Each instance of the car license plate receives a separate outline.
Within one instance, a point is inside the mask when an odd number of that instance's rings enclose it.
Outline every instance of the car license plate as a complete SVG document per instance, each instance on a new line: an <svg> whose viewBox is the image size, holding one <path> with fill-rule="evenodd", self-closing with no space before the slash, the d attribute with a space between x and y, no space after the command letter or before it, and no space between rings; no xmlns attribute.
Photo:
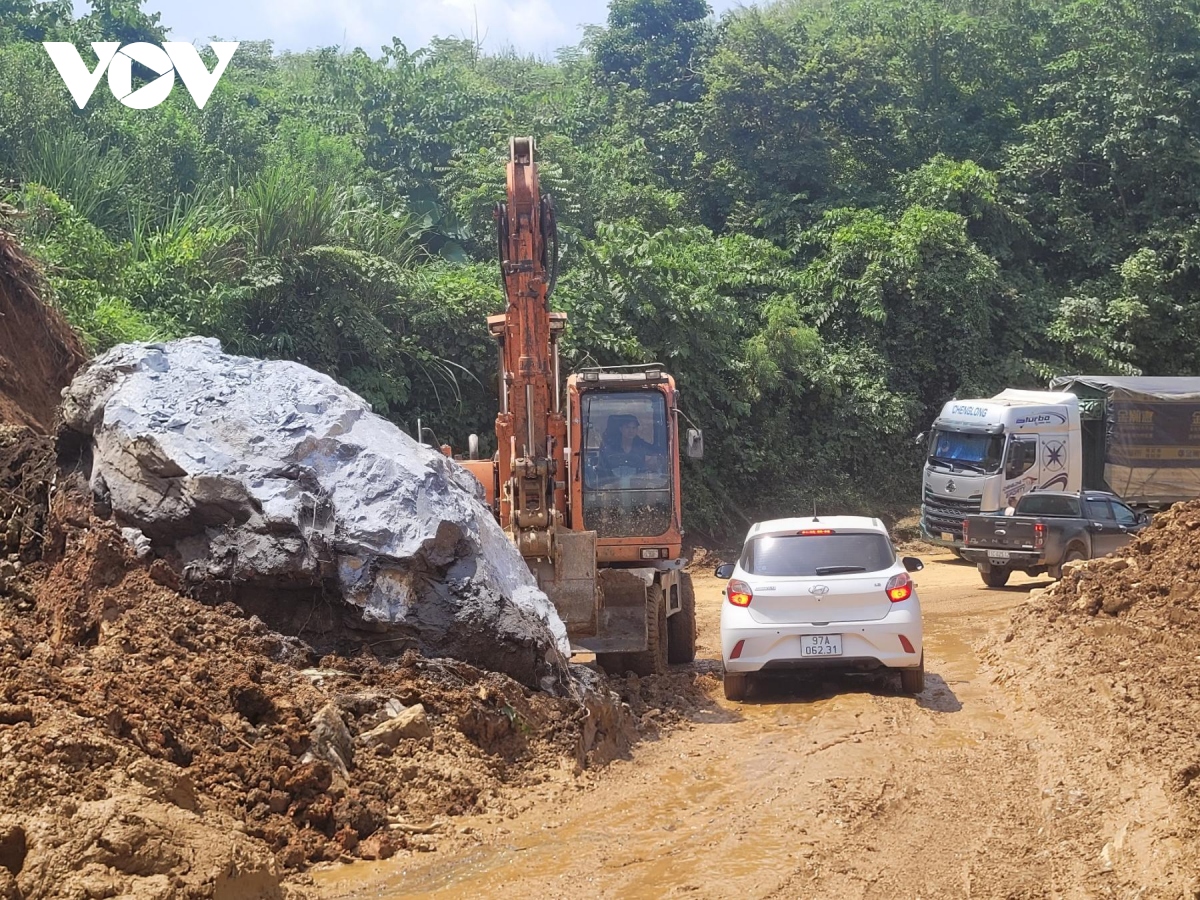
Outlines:
<svg viewBox="0 0 1200 900"><path fill-rule="evenodd" d="M837 634L831 635L810 635L802 636L802 656L807 657L815 657L838 656L842 655L842 636Z"/></svg>
<svg viewBox="0 0 1200 900"><path fill-rule="evenodd" d="M941 537L943 541L952 542L955 540L955 536L951 533L947 532L942 532Z"/></svg>
<svg viewBox="0 0 1200 900"><path fill-rule="evenodd" d="M1010 551L1004 550L988 550L988 555L989 559L1004 560L1008 560L1010 557Z"/></svg>

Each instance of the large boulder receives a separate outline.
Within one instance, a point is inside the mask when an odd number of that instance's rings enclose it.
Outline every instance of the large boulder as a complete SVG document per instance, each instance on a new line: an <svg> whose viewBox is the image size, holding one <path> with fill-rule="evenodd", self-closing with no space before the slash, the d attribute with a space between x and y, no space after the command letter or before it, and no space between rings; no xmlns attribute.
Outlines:
<svg viewBox="0 0 1200 900"><path fill-rule="evenodd" d="M452 656L509 675L532 687L547 687L563 678L569 647L563 622L482 500L481 485L456 462L416 442L336 381L299 364L226 355L215 339L191 338L170 343L120 345L89 364L63 393L64 424L92 438L91 486L99 507L125 527L141 530L159 555L173 561L185 585L216 583L274 593L275 598L333 595L352 611L355 625L385 634L371 643L396 651L412 645L429 656Z"/></svg>

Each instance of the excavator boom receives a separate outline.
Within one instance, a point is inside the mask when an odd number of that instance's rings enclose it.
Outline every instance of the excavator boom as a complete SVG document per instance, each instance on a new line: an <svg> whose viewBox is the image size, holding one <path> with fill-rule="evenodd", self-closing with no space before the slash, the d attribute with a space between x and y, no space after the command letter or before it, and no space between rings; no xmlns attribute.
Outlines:
<svg viewBox="0 0 1200 900"><path fill-rule="evenodd" d="M499 348L499 411L496 419L497 453L493 464L473 460L465 464L480 479L500 521L562 617L574 645L596 652L599 664L611 670L660 671L667 664L668 619L677 633L673 652L681 661L694 655L694 620L690 590L683 589L676 428L676 393L673 380L657 366L588 370L567 379L565 393L559 369L559 342L566 326L567 315L550 311L549 302L556 278L558 241L553 202L540 191L532 138L513 138L507 168L507 200L495 207L501 275L506 299L505 313L488 317L488 326ZM615 435L621 424L632 440L632 425L652 438L653 449L640 451L648 471L599 470L601 434Z"/></svg>
<svg viewBox="0 0 1200 900"><path fill-rule="evenodd" d="M506 297L506 313L489 319L489 326L501 344L501 408L497 418L499 505L501 523L527 558L552 558L554 531L564 525L566 421L561 409L558 373L558 339L565 324L565 315L553 315L548 308L556 261L548 258L548 246L557 241L552 201L540 193L531 137L511 140L507 177L507 203L498 204L494 213L497 222L501 271Z"/></svg>

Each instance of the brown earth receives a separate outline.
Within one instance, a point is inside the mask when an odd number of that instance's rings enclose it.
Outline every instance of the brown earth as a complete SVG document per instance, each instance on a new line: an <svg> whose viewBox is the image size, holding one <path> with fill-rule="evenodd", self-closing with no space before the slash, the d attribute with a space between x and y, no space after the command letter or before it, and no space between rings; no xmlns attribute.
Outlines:
<svg viewBox="0 0 1200 900"><path fill-rule="evenodd" d="M754 685L745 703L728 702L720 695L718 639L722 581L697 572L699 659L669 676L671 688L691 697L678 724L603 770L585 773L574 785L539 792L517 816L482 815L473 833L446 835L436 853L336 868L317 875L323 897L471 897L926 898L1200 898L1200 834L1196 827L1196 750L1200 727L1195 688L1200 663L1191 624L1195 591L1175 588L1180 581L1196 584L1195 504L1154 528L1130 555L1149 575L1137 578L1120 560L1095 561L1068 576L1059 588L1029 597L1029 590L1051 585L1017 576L1006 589L986 589L974 568L930 547L921 549L927 567L915 577L924 609L927 688L917 699L898 694L895 676L807 676ZM1089 612L1102 586L1106 597L1128 590L1137 600L1115 615ZM1083 610L1071 609L1080 595L1088 598Z"/></svg>
<svg viewBox="0 0 1200 900"><path fill-rule="evenodd" d="M421 848L452 817L484 811L508 812L528 788L548 782L570 783L580 771L628 752L633 721L621 705L598 694L587 704L530 691L510 679L453 661L406 656L400 664L379 662L367 646L355 658L315 657L300 640L278 635L231 603L213 607L181 596L169 587L170 570L137 562L116 527L95 519L70 495L56 494L47 550L61 559L44 576L28 568L0 584L0 897L105 896L222 897L222 877L244 896L280 896L280 878L321 860L386 858L399 850ZM390 719L389 709L413 714L416 724L372 744L362 737Z"/></svg>
<svg viewBox="0 0 1200 900"><path fill-rule="evenodd" d="M62 389L86 358L82 344L60 315L41 301L43 282L35 266L22 252L13 236L0 229L0 423L24 425L45 434L52 429Z"/></svg>

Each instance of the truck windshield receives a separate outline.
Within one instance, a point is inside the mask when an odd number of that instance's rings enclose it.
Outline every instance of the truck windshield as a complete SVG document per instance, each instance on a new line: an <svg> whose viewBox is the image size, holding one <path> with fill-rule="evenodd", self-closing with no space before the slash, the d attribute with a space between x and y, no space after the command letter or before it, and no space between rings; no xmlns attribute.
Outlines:
<svg viewBox="0 0 1200 900"><path fill-rule="evenodd" d="M937 466L953 468L963 468L985 473L998 471L1003 453L1004 439L1002 435L993 435L936 429L931 437L928 461Z"/></svg>
<svg viewBox="0 0 1200 900"><path fill-rule="evenodd" d="M584 528L596 531L598 537L648 537L661 535L670 528L672 508L672 468L668 445L668 419L665 398L661 392L643 390L615 392L592 391L583 395L581 405Z"/></svg>

